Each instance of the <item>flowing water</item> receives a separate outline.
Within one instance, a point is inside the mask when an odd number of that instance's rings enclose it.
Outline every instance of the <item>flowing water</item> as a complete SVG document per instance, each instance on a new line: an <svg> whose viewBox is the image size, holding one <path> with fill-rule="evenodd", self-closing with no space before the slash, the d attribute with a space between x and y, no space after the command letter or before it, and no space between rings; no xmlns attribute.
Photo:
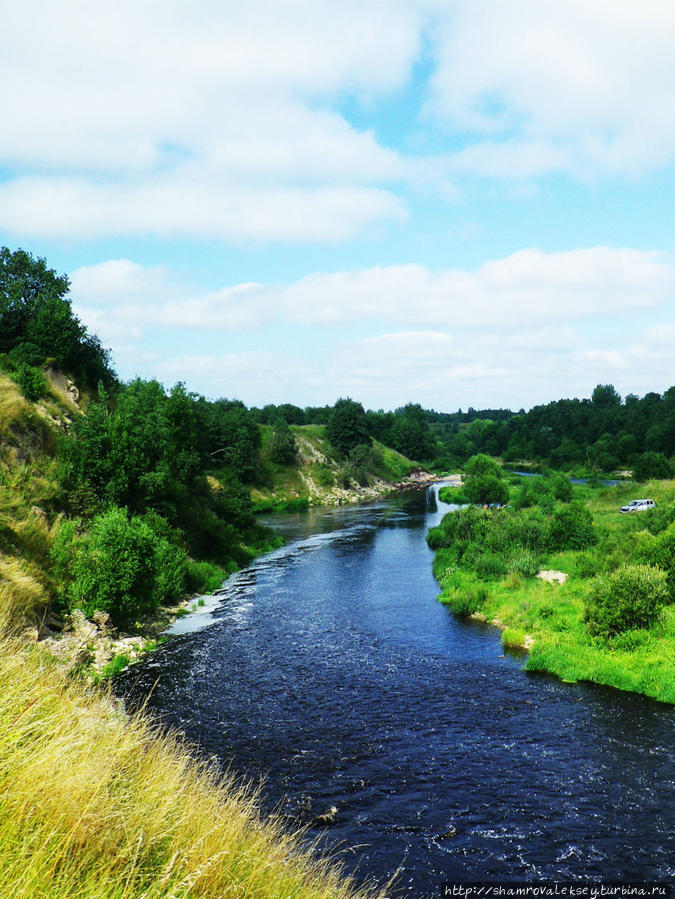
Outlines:
<svg viewBox="0 0 675 899"><path fill-rule="evenodd" d="M204 754L261 785L265 809L281 808L303 822L335 805L335 826L310 831L361 881L383 881L399 870L392 896L436 897L444 880L666 880L675 877L674 814L675 788L671 758L675 718L669 706L601 687L564 684L551 677L524 673L522 657L503 655L499 633L489 626L457 619L437 601L438 588L431 574L432 555L425 543L425 532L447 510L433 489L361 507L278 516L269 520L287 539L286 545L229 579L223 593L201 615L180 620L182 633L121 678L118 686L135 703L152 691L148 706L166 722L187 734Z"/></svg>

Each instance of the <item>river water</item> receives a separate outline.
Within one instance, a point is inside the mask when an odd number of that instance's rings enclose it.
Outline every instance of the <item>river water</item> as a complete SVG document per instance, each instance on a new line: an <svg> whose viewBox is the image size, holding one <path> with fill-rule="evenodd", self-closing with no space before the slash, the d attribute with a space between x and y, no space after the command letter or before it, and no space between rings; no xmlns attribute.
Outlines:
<svg viewBox="0 0 675 899"><path fill-rule="evenodd" d="M198 744L199 751L262 786L263 804L305 821L335 805L336 825L309 831L360 881L383 881L399 871L391 896L436 897L444 880L666 880L675 878L675 787L671 757L675 720L672 709L641 697L599 687L564 684L551 677L524 673L522 657L503 655L496 629L456 618L438 602L425 535L447 509L430 490L361 507L274 516L270 521L287 539L286 545L229 579L222 596L204 614L181 620L182 633L123 676L117 686L134 704L151 694L147 707Z"/></svg>

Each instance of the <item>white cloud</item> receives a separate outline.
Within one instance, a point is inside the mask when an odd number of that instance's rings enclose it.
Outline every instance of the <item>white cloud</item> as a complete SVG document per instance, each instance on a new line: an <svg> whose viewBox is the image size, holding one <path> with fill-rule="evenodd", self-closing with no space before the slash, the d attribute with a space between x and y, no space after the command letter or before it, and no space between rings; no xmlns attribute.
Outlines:
<svg viewBox="0 0 675 899"><path fill-rule="evenodd" d="M409 328L482 329L498 327L504 332L521 329L525 322L532 327L594 318L619 316L661 307L675 302L675 268L662 253L599 247L558 253L524 250L499 260L487 261L475 271L455 269L433 272L421 265L376 267L359 271L312 274L288 285L241 284L206 293L187 290L160 269L145 270L123 259L76 271L72 277L72 293L77 307L87 320L86 310L107 306L109 325L172 327L229 331L252 330L267 324L316 326L330 328L366 321Z"/></svg>
<svg viewBox="0 0 675 899"><path fill-rule="evenodd" d="M72 292L78 314L112 348L122 376L159 377L169 384L179 380L210 396L238 396L250 403L285 402L322 404L349 393L371 407L391 408L411 400L442 409L471 406L526 406L565 396L589 396L595 384L611 382L623 393L665 389L672 380L672 360L675 355L675 267L661 254L599 247L565 253L526 251L486 263L474 271L431 272L418 265L331 274L316 274L286 286L244 283L205 293L185 288L167 269L142 267L128 260L113 260L73 272ZM179 348L156 355L138 352L138 341L151 341ZM352 336L365 319L372 336ZM299 341L307 324L313 328L309 341ZM226 349L219 355L212 350L220 341ZM664 324L645 327L645 317ZM229 351L240 340L241 351Z"/></svg>
<svg viewBox="0 0 675 899"><path fill-rule="evenodd" d="M209 236L227 240L340 241L380 222L401 219L405 189L432 191L438 198L452 199L463 175L525 179L559 171L579 175L640 172L672 161L675 154L675 7L667 0L599 0L595 2L519 0L500 5L488 0L377 0L373 2L318 0L172 2L158 10L150 0L123 1L110 5L32 0L7 7L0 32L3 127L0 133L0 163L6 167L0 190L0 227L13 234L85 239L112 235ZM426 122L404 107L398 129L401 146L424 147L431 127L433 154L399 152L375 137L379 102L390 101L410 85L426 38L433 45L435 67L426 88ZM362 124L356 128L341 111L345 98L358 102ZM445 145L438 127L449 129Z"/></svg>
<svg viewBox="0 0 675 899"><path fill-rule="evenodd" d="M675 8L669 0L593 0L559 0L555 4L531 0L514 0L500 5L489 0L465 0L440 9L436 41L438 65L432 79L432 92L427 105L427 114L479 139L457 157L458 167L490 175L537 175L546 170L566 170L580 174L642 171L669 162L675 154Z"/></svg>
<svg viewBox="0 0 675 899"><path fill-rule="evenodd" d="M355 129L330 106L344 94L375 97L405 85L419 42L418 14L395 0L372 4L290 0L275 6L256 0L246 3L191 3L175 0L159 12L149 0L90 6L71 0L57 5L31 0L7 10L0 35L0 83L4 85L0 161L16 171L0 186L0 226L12 234L93 238L111 235L193 235L237 240L336 241L348 238L381 219L400 219L403 204L382 186L408 177L408 162L376 141L371 131Z"/></svg>
<svg viewBox="0 0 675 899"><path fill-rule="evenodd" d="M297 354L258 351L204 355L187 353L141 366L140 374L160 377L168 385L184 379L190 387L211 396L236 396L251 405L290 402L300 405L332 403L339 396L350 395L371 408L393 408L411 401L441 410L473 407L526 407L564 397L590 396L596 383L613 383L622 394L665 390L672 383L672 358L675 342L654 352L642 333L635 343L625 342L610 348L599 346L571 328L524 329L506 337L494 329L454 334L432 331L408 331L336 343L318 357L310 346Z"/></svg>

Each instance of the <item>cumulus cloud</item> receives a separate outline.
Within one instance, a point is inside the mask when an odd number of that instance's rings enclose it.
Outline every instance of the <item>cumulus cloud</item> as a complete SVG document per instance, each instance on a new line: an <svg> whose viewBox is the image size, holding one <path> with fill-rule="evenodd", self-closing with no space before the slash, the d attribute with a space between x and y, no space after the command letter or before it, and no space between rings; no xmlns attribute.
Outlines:
<svg viewBox="0 0 675 899"><path fill-rule="evenodd" d="M451 200L465 175L526 179L557 171L581 175L638 173L671 161L675 155L675 55L672 51L675 9L667 0L602 0L598 2L519 0L500 5L488 0L378 0L374 2L307 0L190 3L176 0L158 10L150 0L121 0L113 5L29 0L6 9L0 34L0 81L3 85L3 127L0 133L0 227L13 234L77 238L153 234L269 241L337 241L351 238L378 223L401 220L408 189L430 191ZM431 45L429 82L416 86L424 111L401 107L398 148L376 136L379 104L403 95L422 71L414 66ZM358 127L344 113L346 97L360 108ZM434 146L428 155L414 148Z"/></svg>
<svg viewBox="0 0 675 899"><path fill-rule="evenodd" d="M437 63L426 108L427 115L475 138L455 160L459 168L493 176L536 175L546 171L572 171L580 174L642 171L669 162L675 153L675 60L672 38L675 28L675 7L667 0L646 0L638 5L632 0L559 0L554 5L533 0L515 0L503 5L487 0L467 0L449 5L447 14L441 13L436 41Z"/></svg>
<svg viewBox="0 0 675 899"><path fill-rule="evenodd" d="M270 322L331 328L366 321L418 327L519 329L525 321L533 326L645 311L671 303L675 297L675 268L662 253L598 247L558 253L524 250L501 259L486 262L474 271L455 269L433 272L421 265L378 267L357 271L312 274L288 285L240 284L205 293L181 288L161 269L145 270L126 260L111 261L72 273L72 292L78 309L95 309L115 298L108 311L111 323L130 325L231 331L253 329Z"/></svg>
<svg viewBox="0 0 675 899"><path fill-rule="evenodd" d="M332 274L315 274L286 285L243 283L208 292L189 289L164 268L140 266L129 260L114 260L77 270L72 276L72 292L77 312L113 348L122 376L160 377L168 384L181 379L208 396L237 395L249 403L293 401L300 404L333 402L337 396L351 394L372 407L390 408L412 400L446 410L463 406L525 406L563 396L589 396L596 383L613 382L621 392L642 392L669 387L675 346L672 312L675 293L675 267L661 254L630 249L616 250L601 247L562 253L525 251L485 263L475 270L432 271L420 266L398 266ZM163 335L179 350L141 356L133 343ZM644 326L645 317L665 324ZM224 352L213 353L219 342Z"/></svg>

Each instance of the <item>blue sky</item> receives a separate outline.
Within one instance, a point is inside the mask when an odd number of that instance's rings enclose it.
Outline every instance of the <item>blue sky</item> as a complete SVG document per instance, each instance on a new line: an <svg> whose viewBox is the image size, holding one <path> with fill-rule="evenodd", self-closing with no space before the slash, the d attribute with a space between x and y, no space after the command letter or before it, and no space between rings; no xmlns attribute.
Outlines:
<svg viewBox="0 0 675 899"><path fill-rule="evenodd" d="M9 9L0 38L3 123L0 133L0 244L27 248L70 276L77 314L110 346L121 377L157 377L168 385L178 380L209 396L237 396L249 404L290 401L300 405L329 403L347 394L374 408L392 408L412 400L439 409L494 406L527 407L564 396L589 396L595 384L612 382L621 393L662 391L675 382L675 7L667 0L561 0L553 6L536 0L435 0L187 2L121 2L109 7L65 0L58 4L30 1Z"/></svg>

